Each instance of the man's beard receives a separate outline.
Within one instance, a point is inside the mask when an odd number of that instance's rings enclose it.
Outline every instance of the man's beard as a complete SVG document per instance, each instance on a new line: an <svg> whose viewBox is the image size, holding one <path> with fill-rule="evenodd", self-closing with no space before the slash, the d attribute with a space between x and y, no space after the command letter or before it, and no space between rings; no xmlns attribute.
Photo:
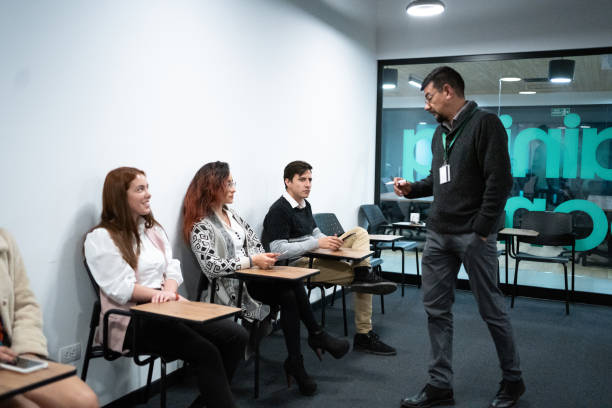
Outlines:
<svg viewBox="0 0 612 408"><path fill-rule="evenodd" d="M440 113L436 112L432 113L437 122L441 124L444 123L445 119Z"/></svg>

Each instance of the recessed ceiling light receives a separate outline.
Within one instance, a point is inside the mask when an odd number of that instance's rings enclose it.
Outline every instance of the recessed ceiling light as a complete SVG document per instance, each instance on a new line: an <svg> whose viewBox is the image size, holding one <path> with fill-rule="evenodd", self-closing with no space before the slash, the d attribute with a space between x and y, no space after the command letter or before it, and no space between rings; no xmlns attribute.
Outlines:
<svg viewBox="0 0 612 408"><path fill-rule="evenodd" d="M521 78L517 77L504 77L500 78L500 81L507 82L516 82L521 81Z"/></svg>
<svg viewBox="0 0 612 408"><path fill-rule="evenodd" d="M387 90L391 89L395 89L396 87L396 85L394 84L383 84L382 88Z"/></svg>
<svg viewBox="0 0 612 408"><path fill-rule="evenodd" d="M424 122L422 121L417 123L420 125L426 125L427 123L428 122Z"/></svg>
<svg viewBox="0 0 612 408"><path fill-rule="evenodd" d="M445 6L443 2L438 0L415 0L408 4L406 10L407 14L412 16L419 17L427 17L437 15L443 13L445 9Z"/></svg>
<svg viewBox="0 0 612 408"><path fill-rule="evenodd" d="M531 95L536 94L536 91L519 91L519 94L527 95Z"/></svg>
<svg viewBox="0 0 612 408"><path fill-rule="evenodd" d="M580 128L591 128L591 126L587 125L581 125Z"/></svg>

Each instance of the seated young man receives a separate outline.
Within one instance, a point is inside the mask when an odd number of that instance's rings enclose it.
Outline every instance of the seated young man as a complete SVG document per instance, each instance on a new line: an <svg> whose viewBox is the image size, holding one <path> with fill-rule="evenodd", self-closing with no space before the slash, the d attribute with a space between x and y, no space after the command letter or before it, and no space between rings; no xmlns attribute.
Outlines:
<svg viewBox="0 0 612 408"><path fill-rule="evenodd" d="M341 247L370 250L368 234L363 228L354 228L342 235L348 238L343 241L340 237L324 235L316 226L310 204L306 199L310 194L312 178L312 168L308 163L301 161L294 161L285 166L284 175L285 193L271 206L265 218L262 239L264 246L272 252L280 253L279 260L289 260L293 266L308 267L308 258L302 257L306 252L319 248L336 250ZM311 281L350 286L354 294L354 308L356 332L354 339L354 350L381 355L396 355L395 349L379 340L378 336L372 329L371 319L372 311L372 294L385 294L393 292L397 287L394 283L382 280L373 273L367 259L354 265L345 262L323 259L315 259L313 267L320 270L320 274L313 277Z"/></svg>
<svg viewBox="0 0 612 408"><path fill-rule="evenodd" d="M18 356L46 358L47 354L46 340L42 331L42 318L40 309L29 287L29 283L21 256L13 239L6 231L0 228L0 296L3 300L0 304L0 362L6 363L12 361ZM99 406L97 398L93 391L75 375L67 378L32 390L7 400L0 401L0 408L29 408L42 407L65 408L86 408Z"/></svg>

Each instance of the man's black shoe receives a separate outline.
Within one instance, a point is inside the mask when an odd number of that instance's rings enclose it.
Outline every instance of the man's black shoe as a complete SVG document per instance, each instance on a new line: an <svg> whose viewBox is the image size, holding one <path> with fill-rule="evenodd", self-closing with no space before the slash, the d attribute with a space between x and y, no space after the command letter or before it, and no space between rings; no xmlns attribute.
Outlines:
<svg viewBox="0 0 612 408"><path fill-rule="evenodd" d="M392 347L386 344L379 340L379 336L371 330L367 334L363 334L359 333L355 334L354 339L354 343L353 350L358 351L379 355L386 355L388 356L397 354L396 350Z"/></svg>
<svg viewBox="0 0 612 408"><path fill-rule="evenodd" d="M419 393L411 397L405 398L401 401L401 408L426 408L441 405L454 405L455 402L452 389L446 389L435 387L429 384L427 384Z"/></svg>
<svg viewBox="0 0 612 408"><path fill-rule="evenodd" d="M395 291L397 287L396 283L384 280L374 273L370 267L364 266L354 268L355 277L351 285L351 290L355 292L383 295L391 293Z"/></svg>
<svg viewBox="0 0 612 408"><path fill-rule="evenodd" d="M514 406L520 397L525 391L526 388L522 379L516 381L501 380L500 387L495 397L489 406L489 408L508 408Z"/></svg>

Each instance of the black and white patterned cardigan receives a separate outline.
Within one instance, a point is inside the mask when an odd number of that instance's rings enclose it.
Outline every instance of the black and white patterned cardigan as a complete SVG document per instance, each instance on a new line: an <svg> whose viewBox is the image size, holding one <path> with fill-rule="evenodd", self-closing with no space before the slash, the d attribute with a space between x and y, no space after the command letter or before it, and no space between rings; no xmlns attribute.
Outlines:
<svg viewBox="0 0 612 408"><path fill-rule="evenodd" d="M236 254L234 244L231 237L216 214L213 213L194 224L190 235L191 241L191 248L203 272L211 283L216 277L215 298L215 303L236 307L240 280L226 277L241 268L240 256ZM263 320L270 312L269 306L257 301L250 296L244 286L242 300L242 316L250 320ZM252 256L256 254L265 252L262 244L254 231L236 212L224 206L226 211L231 212L235 219L245 231L245 242L244 249L246 256ZM210 301L210 290L206 300Z"/></svg>

